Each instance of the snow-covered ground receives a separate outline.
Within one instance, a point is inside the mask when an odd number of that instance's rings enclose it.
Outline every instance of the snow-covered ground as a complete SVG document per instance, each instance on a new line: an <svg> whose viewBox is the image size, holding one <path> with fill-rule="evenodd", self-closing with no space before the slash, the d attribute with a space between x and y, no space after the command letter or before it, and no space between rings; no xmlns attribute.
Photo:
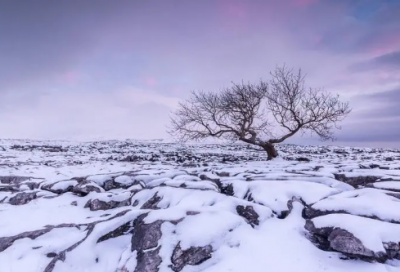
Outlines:
<svg viewBox="0 0 400 272"><path fill-rule="evenodd" d="M241 144L200 144L184 145L159 141L103 141L82 143L62 141L0 140L0 272L72 272L150 272L180 271L235 272L294 271L301 272L332 271L372 271L400 271L400 151L368 148L351 148L279 145L280 158L267 162L265 153Z"/></svg>

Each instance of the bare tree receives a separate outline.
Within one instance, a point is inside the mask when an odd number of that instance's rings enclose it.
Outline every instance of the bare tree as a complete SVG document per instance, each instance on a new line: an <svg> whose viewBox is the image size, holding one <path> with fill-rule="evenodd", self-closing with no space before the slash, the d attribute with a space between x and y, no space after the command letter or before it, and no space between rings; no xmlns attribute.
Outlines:
<svg viewBox="0 0 400 272"><path fill-rule="evenodd" d="M262 148L268 153L268 160L279 156L274 146L299 132L309 131L316 134L323 140L334 140L333 128L341 129L337 123L343 120L351 110L348 103L341 102L338 95L334 96L322 89L305 88L305 77L300 69L296 72L283 66L275 69L271 74L270 82L261 81L257 84L236 84L218 93L204 92L192 92L190 99L179 104L178 108L171 119L171 126L169 133L174 136L178 136L182 141L193 140L199 140L209 137L225 138L232 140L239 140ZM273 132L274 124L278 124L281 129L280 133Z"/></svg>

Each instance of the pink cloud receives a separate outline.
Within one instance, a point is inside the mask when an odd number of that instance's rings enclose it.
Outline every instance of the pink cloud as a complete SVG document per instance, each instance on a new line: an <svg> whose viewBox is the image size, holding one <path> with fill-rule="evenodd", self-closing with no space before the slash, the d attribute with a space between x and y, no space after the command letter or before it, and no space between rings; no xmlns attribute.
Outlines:
<svg viewBox="0 0 400 272"><path fill-rule="evenodd" d="M248 21L249 8L247 3L245 1L227 0L220 0L218 5L221 23L223 30L229 32L238 32L242 31L246 28Z"/></svg>
<svg viewBox="0 0 400 272"><path fill-rule="evenodd" d="M323 36L318 34L316 35L315 35L313 40L314 44L315 45L319 45L321 42L323 38Z"/></svg>
<svg viewBox="0 0 400 272"><path fill-rule="evenodd" d="M387 35L387 36L383 38L377 46L376 48L373 48L372 53L375 56L377 56L390 53L399 49L400 47L400 36L392 35Z"/></svg>
<svg viewBox="0 0 400 272"><path fill-rule="evenodd" d="M225 2L224 5L225 12L230 16L236 19L243 19L245 18L247 14L245 6L242 3L222 1Z"/></svg>
<svg viewBox="0 0 400 272"><path fill-rule="evenodd" d="M157 79L154 77L153 77L149 76L151 77L146 77L145 80L145 84L149 86L153 86L157 85Z"/></svg>
<svg viewBox="0 0 400 272"><path fill-rule="evenodd" d="M82 74L80 72L71 70L73 71L68 71L64 73L61 75L61 79L64 83L74 85L72 84L76 84L82 77Z"/></svg>
<svg viewBox="0 0 400 272"><path fill-rule="evenodd" d="M304 7L309 6L318 2L318 0L292 0L292 4L295 6L300 7Z"/></svg>
<svg viewBox="0 0 400 272"><path fill-rule="evenodd" d="M185 94L186 93L188 93L187 90L182 89L184 88L179 87L175 87L170 90L172 95L179 96L181 96Z"/></svg>

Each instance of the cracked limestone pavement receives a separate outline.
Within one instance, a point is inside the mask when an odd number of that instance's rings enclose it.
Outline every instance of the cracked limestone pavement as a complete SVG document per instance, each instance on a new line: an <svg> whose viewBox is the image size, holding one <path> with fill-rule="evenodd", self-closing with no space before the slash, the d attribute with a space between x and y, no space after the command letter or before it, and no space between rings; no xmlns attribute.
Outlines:
<svg viewBox="0 0 400 272"><path fill-rule="evenodd" d="M267 163L265 154L241 145L196 144L184 147L173 143L154 142L112 141L84 143L0 140L0 271L44 271L48 272L81 271L139 272L190 271L291 271L400 271L400 152L395 150L300 146L280 145L281 158Z"/></svg>

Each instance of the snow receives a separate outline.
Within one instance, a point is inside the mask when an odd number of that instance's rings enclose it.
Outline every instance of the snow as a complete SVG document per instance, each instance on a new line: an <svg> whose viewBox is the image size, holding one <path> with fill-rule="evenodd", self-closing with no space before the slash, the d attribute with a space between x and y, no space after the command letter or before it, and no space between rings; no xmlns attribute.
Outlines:
<svg viewBox="0 0 400 272"><path fill-rule="evenodd" d="M59 228L61 229L56 229L33 240L28 238L17 241L10 247L0 254L0 267L2 272L27 271L42 271L41 268L46 266L49 260L46 256L49 253L58 252L71 245L72 241L83 238L86 234L84 232L75 228ZM9 261L11 260L19 260L17 261Z"/></svg>
<svg viewBox="0 0 400 272"><path fill-rule="evenodd" d="M373 185L375 188L386 189L390 189L399 190L400 192L400 181L389 181L383 182L377 182L373 183Z"/></svg>
<svg viewBox="0 0 400 272"><path fill-rule="evenodd" d="M87 180L94 182L98 185L103 186L106 181L111 180L112 176L113 175L94 175L96 176L91 176L87 177Z"/></svg>
<svg viewBox="0 0 400 272"><path fill-rule="evenodd" d="M325 271L341 272L344 271L352 271L356 272L361 271L376 272L387 271L384 266L351 261L347 262L341 261L335 253L328 253L322 252L313 246L302 234L304 221L301 217L301 206L297 204L293 213L284 221L276 219L272 220L262 226L257 232L249 231L244 229L236 233L234 239L244 241L237 247L225 247L219 251L215 257L221 261L203 271L209 272L228 271L236 272L249 271L306 271L316 272Z"/></svg>
<svg viewBox="0 0 400 272"><path fill-rule="evenodd" d="M176 226L176 233L178 237L178 240L182 241L181 244L182 249L186 249L193 246L201 246L212 245L215 250L220 246L224 239L227 239L231 232L241 226L245 226L247 228L252 228L247 224L245 223L243 219L230 212L213 212L212 211L205 213L200 213L199 215L186 217L184 221ZM208 224L204 222L209 222Z"/></svg>
<svg viewBox="0 0 400 272"><path fill-rule="evenodd" d="M254 202L264 205L279 213L288 209L287 206L287 202L293 198L300 198L308 204L311 204L323 198L340 192L339 190L316 183L304 181L290 180L257 180L245 183L247 185L244 189L244 183L239 181L233 183L235 192L236 192L236 183L240 186L238 197L243 197L243 192L249 192L254 200Z"/></svg>
<svg viewBox="0 0 400 272"><path fill-rule="evenodd" d="M369 217L377 217L384 221L395 221L400 223L400 203L399 199L387 194L391 192L368 188L364 189L349 191L333 195L322 200L311 206L314 209L325 211L345 211L352 214Z"/></svg>
<svg viewBox="0 0 400 272"><path fill-rule="evenodd" d="M78 184L79 183L75 180L65 180L67 181L63 181L57 182L53 185L50 187L54 190L64 190L70 186L74 186Z"/></svg>
<svg viewBox="0 0 400 272"><path fill-rule="evenodd" d="M117 183L125 185L132 185L134 183L134 179L132 179L132 177L124 175L122 175L117 177L113 180Z"/></svg>
<svg viewBox="0 0 400 272"><path fill-rule="evenodd" d="M162 221L159 256L162 260L157 272L171 272L172 254L178 243L183 251L195 247L212 246L211 258L195 265L185 265L181 272L244 272L284 271L315 272L325 271L338 272L391 272L400 271L400 260L390 259L383 263L354 260L343 260L341 253L320 250L310 240L303 216L304 204L316 210L331 213L310 219L316 227L331 227L345 229L361 240L364 246L376 252L384 251L383 242L400 242L400 196L397 192L400 188L400 152L396 150L341 148L333 146L325 147L283 145L279 147L281 157L267 163L265 153L249 149L244 145L212 143L183 145L170 142L132 141L106 141L86 142L15 140L0 140L0 146L6 149L0 152L0 245L7 247L0 254L0 272L33 272L44 271L57 254L64 252L65 258L56 262L51 272L134 272L141 255L131 249L132 231L139 216L144 216L144 225ZM335 174L342 174L348 177L376 177L378 181L357 187L335 179ZM94 198L105 202L125 202L124 206L95 211L88 209L87 203ZM13 205L10 200L21 192L36 193L37 197L25 204ZM257 217L257 224L251 224L247 214L239 214L238 206L251 208ZM39 230L46 232L34 239L21 237L7 246L8 239ZM55 194L46 190L63 191L76 186L86 187L88 191L77 195L74 191ZM5 183L9 176L30 177L24 181ZM47 146L62 146L62 152L49 152ZM112 181L120 187L104 190L107 181ZM128 224L127 229L110 236L113 231ZM297 162L298 157L309 157L311 162ZM347 156L337 151L347 151ZM385 161L390 156L394 161Z"/></svg>
<svg viewBox="0 0 400 272"><path fill-rule="evenodd" d="M85 223L93 221L95 219L87 219L88 215L86 211L79 207L75 207L70 204L75 198L68 194L64 194L59 197L51 199L46 199L42 198L31 201L28 205L14 206L7 204L1 205L0 227L1 237L17 235L19 233L40 229L47 225L56 225L64 223Z"/></svg>
<svg viewBox="0 0 400 272"><path fill-rule="evenodd" d="M116 201L120 202L129 199L130 197L131 199L132 193L128 191L121 191L123 192L119 192L115 193L116 192L110 192L102 194L96 194L92 196L96 198L96 199L106 201Z"/></svg>

